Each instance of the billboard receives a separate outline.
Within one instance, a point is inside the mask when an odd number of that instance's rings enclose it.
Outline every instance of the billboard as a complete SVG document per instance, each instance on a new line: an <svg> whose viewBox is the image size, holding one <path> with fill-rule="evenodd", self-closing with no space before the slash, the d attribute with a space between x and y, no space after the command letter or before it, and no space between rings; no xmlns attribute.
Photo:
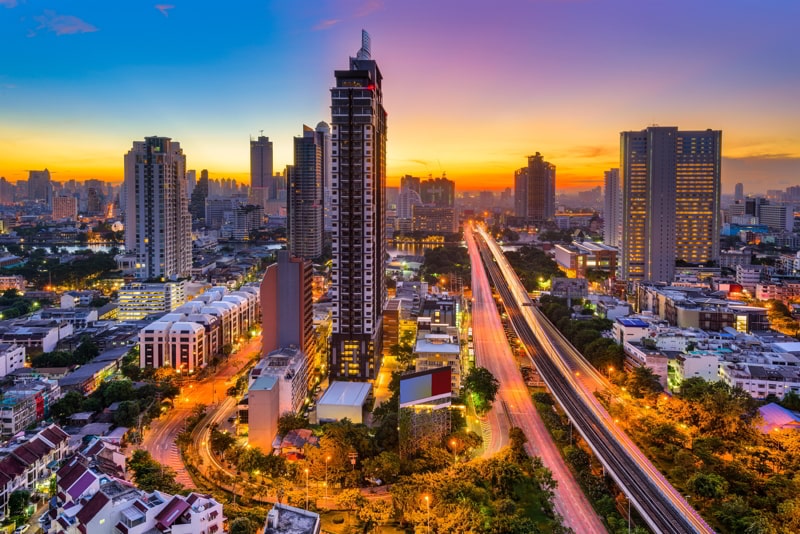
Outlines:
<svg viewBox="0 0 800 534"><path fill-rule="evenodd" d="M439 368L405 375L400 378L400 390L399 407L405 407L427 403L432 401L451 397L451 380L452 370L450 366L446 366Z"/></svg>

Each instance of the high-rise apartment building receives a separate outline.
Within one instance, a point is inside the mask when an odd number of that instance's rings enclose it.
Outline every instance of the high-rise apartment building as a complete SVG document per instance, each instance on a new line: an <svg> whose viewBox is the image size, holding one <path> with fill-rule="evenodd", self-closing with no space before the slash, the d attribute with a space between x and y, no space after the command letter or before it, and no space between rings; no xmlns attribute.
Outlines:
<svg viewBox="0 0 800 534"><path fill-rule="evenodd" d="M322 189L323 171L323 146L317 132L304 124L303 137L294 137L294 165L287 176L288 188L287 205L289 249L293 255L307 259L318 258L322 253L323 221Z"/></svg>
<svg viewBox="0 0 800 534"><path fill-rule="evenodd" d="M386 254L385 227L385 181L387 116L382 103L382 76L376 62L371 59L369 34L362 32L362 45L356 56L350 58L349 70L335 71L336 85L332 90L332 159L333 189L332 193L333 221L332 245L333 251L333 322L331 344L330 378L368 379L375 377L380 364L382 333L382 310L387 297L384 273L384 258Z"/></svg>
<svg viewBox="0 0 800 534"><path fill-rule="evenodd" d="M444 177L439 177L421 181L419 187L420 199L424 205L429 206L448 208L454 207L455 195L455 182Z"/></svg>
<svg viewBox="0 0 800 534"><path fill-rule="evenodd" d="M29 171L28 188L28 199L34 201L42 201L49 205L51 204L52 196L52 184L49 170L45 168L43 171Z"/></svg>
<svg viewBox="0 0 800 534"><path fill-rule="evenodd" d="M744 188L743 183L737 183L735 184L734 193L734 199L736 202L740 202L745 199L744 198Z"/></svg>
<svg viewBox="0 0 800 534"><path fill-rule="evenodd" d="M540 153L536 152L534 156L528 156L528 166L515 171L515 215L523 218L530 222L543 222L553 218L555 211L555 192L556 170L555 165L545 161Z"/></svg>
<svg viewBox="0 0 800 534"><path fill-rule="evenodd" d="M719 260L721 131L679 131L677 127L650 127L645 130L621 132L621 160L620 175L622 183L623 224L620 268L622 279L673 282L676 259L692 263L701 263Z"/></svg>
<svg viewBox="0 0 800 534"><path fill-rule="evenodd" d="M191 216L188 210L185 173L186 159L179 143L165 137L148 137L143 141L135 141L132 148L124 157L125 168L124 185L127 197L125 215L125 242L127 251L136 255L136 277L141 280L174 279L189 276L192 264L191 249Z"/></svg>
<svg viewBox="0 0 800 534"><path fill-rule="evenodd" d="M65 219L76 220L78 212L78 200L73 196L58 196L53 198L52 207L52 219L57 221L58 220Z"/></svg>
<svg viewBox="0 0 800 534"><path fill-rule="evenodd" d="M618 168L614 168L604 172L604 211L603 215L604 225L604 243L609 246L620 247L622 228L622 193L620 187L620 176Z"/></svg>
<svg viewBox="0 0 800 534"><path fill-rule="evenodd" d="M266 355L281 348L296 346L309 357L313 356L314 348L313 319L313 303L312 288L313 276L312 265L310 261L294 257L286 250L277 251L277 261L267 268L260 287L260 300L262 312L262 354Z"/></svg>
<svg viewBox="0 0 800 534"><path fill-rule="evenodd" d="M315 129L317 141L321 148L321 165L323 204L323 228L325 232L332 232L332 218L333 214L332 207L332 145L330 127L326 122L322 121L317 124Z"/></svg>
<svg viewBox="0 0 800 534"><path fill-rule="evenodd" d="M206 201L209 195L209 178L207 169L203 169L201 172L201 176L194 189L192 192L190 199L190 212L192 217L197 220L202 220L205 224L206 212Z"/></svg>
<svg viewBox="0 0 800 534"><path fill-rule="evenodd" d="M260 136L255 140L251 139L250 144L251 182L250 197L250 203L259 205L263 208L267 208L267 201L276 198L275 185L273 174L273 144L268 137Z"/></svg>

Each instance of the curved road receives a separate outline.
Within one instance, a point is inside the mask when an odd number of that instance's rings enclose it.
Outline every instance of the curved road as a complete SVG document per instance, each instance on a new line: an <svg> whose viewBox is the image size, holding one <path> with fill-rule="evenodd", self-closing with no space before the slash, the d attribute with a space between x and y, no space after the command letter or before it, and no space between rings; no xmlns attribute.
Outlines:
<svg viewBox="0 0 800 534"><path fill-rule="evenodd" d="M552 473L558 484L554 496L554 507L563 519L564 524L578 534L607 532L605 528L563 459L534 406L528 389L524 382L504 332L477 244L470 228L466 226L465 233L471 264L474 302L473 307L473 335L475 343L476 363L489 369L500 383L499 401L490 413L522 429L528 440L527 448L529 455L541 457L543 463ZM493 428L491 445L496 446ZM479 360L479 346L484 352ZM503 437L507 440L508 432L507 428ZM505 413L497 415L502 409Z"/></svg>
<svg viewBox="0 0 800 534"><path fill-rule="evenodd" d="M186 420L197 404L213 405L226 399L226 391L232 383L231 379L239 373L255 355L259 354L261 349L261 335L253 338L237 352L231 355L219 369L215 375L183 386L180 394L174 401L174 407L163 416L151 424L150 430L146 432L140 448L147 450L159 463L171 467L177 473L176 481L188 488L194 488L195 486L185 467L176 443L177 436L183 431Z"/></svg>

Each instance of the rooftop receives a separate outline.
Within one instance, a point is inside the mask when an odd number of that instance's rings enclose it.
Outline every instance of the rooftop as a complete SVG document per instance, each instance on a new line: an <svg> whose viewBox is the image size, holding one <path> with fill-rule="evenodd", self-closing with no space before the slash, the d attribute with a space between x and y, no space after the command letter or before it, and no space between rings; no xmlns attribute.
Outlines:
<svg viewBox="0 0 800 534"><path fill-rule="evenodd" d="M371 390L372 384L365 382L353 382L333 381L327 390L319 401L318 406L323 405L337 405L362 406Z"/></svg>

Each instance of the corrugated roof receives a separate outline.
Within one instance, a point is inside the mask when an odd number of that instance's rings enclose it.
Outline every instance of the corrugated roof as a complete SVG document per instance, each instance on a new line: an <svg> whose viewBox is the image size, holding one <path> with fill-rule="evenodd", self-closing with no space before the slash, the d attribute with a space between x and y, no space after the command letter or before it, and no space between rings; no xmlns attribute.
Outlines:
<svg viewBox="0 0 800 534"><path fill-rule="evenodd" d="M330 384L328 389L319 401L318 405L336 405L359 406L363 405L372 387L371 383L363 382L351 382L335 381Z"/></svg>

